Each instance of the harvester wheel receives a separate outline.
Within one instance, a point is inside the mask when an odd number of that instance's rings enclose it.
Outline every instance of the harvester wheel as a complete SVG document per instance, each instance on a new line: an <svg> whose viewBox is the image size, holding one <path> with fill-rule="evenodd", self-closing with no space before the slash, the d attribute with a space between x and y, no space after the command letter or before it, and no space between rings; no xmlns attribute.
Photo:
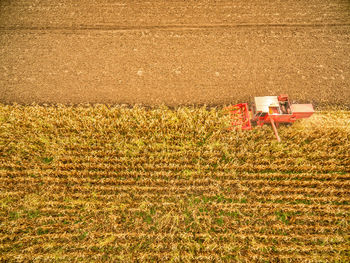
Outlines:
<svg viewBox="0 0 350 263"><path fill-rule="evenodd" d="M257 126L257 121L255 120L251 120L251 124L254 128L255 127Z"/></svg>

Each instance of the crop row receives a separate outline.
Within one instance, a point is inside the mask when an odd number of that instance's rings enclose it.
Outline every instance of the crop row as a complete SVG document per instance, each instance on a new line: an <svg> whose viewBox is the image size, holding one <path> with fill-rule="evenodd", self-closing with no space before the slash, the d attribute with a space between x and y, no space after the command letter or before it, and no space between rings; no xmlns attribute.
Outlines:
<svg viewBox="0 0 350 263"><path fill-rule="evenodd" d="M185 186L174 185L170 184L162 186L135 186L131 187L127 185L125 186L112 186L100 185L94 186L88 185L48 184L44 185L52 192L58 192L63 191L73 193L80 193L88 195L92 191L99 194L100 196L123 193L128 191L137 193L140 196L168 194L175 193L173 194L190 193L194 194L198 193L215 192L219 192L223 185L213 186L195 186L191 185ZM284 199L287 198L290 200L295 199L303 199L305 196L311 202L322 202L329 201L350 202L350 190L336 189L338 188L328 189L304 189L302 188L296 189L292 187L269 187L265 186L258 189L251 188L247 189L242 188L243 184L241 187L234 187L230 192L233 194L243 193L250 197L259 199L263 198L270 199L271 197ZM2 189L7 190L15 189L17 191L30 191L30 189L37 188L37 185L28 186L28 184L12 183L12 182L5 185L7 186Z"/></svg>
<svg viewBox="0 0 350 263"><path fill-rule="evenodd" d="M234 170L236 172L247 172L254 173L270 171L290 172L299 173L303 172L318 173L330 173L334 172L343 173L350 173L350 164L346 164L338 162L328 163L315 165L315 164L288 165L264 164L264 165L253 163L245 163L228 165L224 168L218 168L209 164L199 165L183 165L167 163L163 165L161 164L140 164L136 165L132 163L126 163L121 165L97 164L86 164L88 165L77 164L63 165L57 169L64 171L69 171L73 170L81 172L88 171L102 171L106 172L113 171L124 171L122 170L141 172L171 172L175 173L187 170L200 170L204 177L205 173L222 172L230 170ZM24 170L23 166L12 164L8 164L4 163L2 168L9 171L22 171ZM53 167L47 166L42 169L52 169Z"/></svg>
<svg viewBox="0 0 350 263"><path fill-rule="evenodd" d="M300 252L308 252L312 249L324 252L337 249L346 249L346 247L342 246L343 238L335 235L333 238L329 239L316 236L302 236L288 237L269 235L257 235L238 234L232 235L219 234L213 237L213 243L208 240L209 235L196 235L197 240L201 241L206 244L209 248L213 246L216 248L208 249L202 248L202 251L209 250L220 250L220 246L226 246L231 243L246 242L253 241L260 245L267 245L273 240L275 240L275 244L279 246L280 249L285 251L292 250L297 250ZM174 234L168 235L138 234L138 237L133 236L137 233L128 233L128 232L121 235L113 235L113 240L119 245L126 245L136 243L140 243L152 240L149 245L152 246L156 246L156 251L161 252L169 251L169 246L183 240L189 240L193 238L193 234L184 234L180 235ZM71 241L78 240L79 239L78 230L77 233L53 234L48 233L44 234L39 238L35 239L35 236L28 236L20 240L22 242L32 243L31 250L38 243L38 245L42 245L46 243L63 243L65 248L77 249L80 247L75 247ZM112 236L112 234L104 233L91 237L87 237L85 241L86 245L91 248L92 245L88 245L89 239L94 238L101 240ZM3 247L3 250L10 250L8 245ZM12 242L19 244L15 237ZM293 241L298 243L301 245L293 245ZM330 247L319 246L321 244ZM302 245L309 246L307 247L302 247ZM41 249L37 246L39 250Z"/></svg>
<svg viewBox="0 0 350 263"><path fill-rule="evenodd" d="M25 184L34 185L40 182L41 183L53 185L83 185L85 184L105 187L110 186L121 187L125 186L152 187L160 187L171 186L186 187L193 186L191 187L210 186L218 183L222 186L232 187L233 188L238 185L254 188L271 187L280 187L281 190L292 188L295 190L304 189L308 190L312 189L320 191L331 191L335 189L342 191L350 190L350 181L343 177L337 178L335 175L334 181L326 180L321 176L321 180L307 180L301 181L302 177L298 177L299 180L291 180L291 178L285 178L281 179L277 173L276 176L279 180L256 179L244 178L241 177L228 179L222 178L215 179L211 177L202 177L198 178L192 175L188 178L172 177L148 177L140 175L138 176L122 176L118 172L109 177L105 177L89 176L84 177L79 173L73 173L53 175L39 174L35 175L29 174L18 176L13 172L4 176L0 176L0 181L7 185L11 184L16 185Z"/></svg>
<svg viewBox="0 0 350 263"><path fill-rule="evenodd" d="M237 202L227 203L217 202L218 196L204 196L202 200L197 201L201 210L206 211L218 212L229 215L231 210L232 216L243 217L241 216L258 217L274 213L281 210L287 213L296 214L300 216L318 216L324 218L329 218L340 219L349 216L347 205L325 204L310 204L306 205L302 203L297 204L293 203L273 202L242 202L242 200L237 200ZM60 211L71 216L79 214L79 209L84 210L88 205L96 212L101 211L101 213L114 213L118 214L124 210L131 212L138 212L144 201L135 202L125 199L119 204L115 202L126 195L115 196L115 200L105 201L95 197L70 195L64 197L64 201L57 201L57 199L62 199L62 197L55 194L48 196L44 196L41 203L26 210L22 207L19 211L38 210L42 216L52 216L52 218L59 218L64 215ZM178 210L180 205L179 202L168 200L164 198L161 204L151 200L148 201L149 205L154 209L164 212L174 210ZM15 211L13 206L12 209L4 207L2 213L4 216L10 211ZM49 201L44 202L47 198Z"/></svg>
<svg viewBox="0 0 350 263"><path fill-rule="evenodd" d="M50 242L35 244L25 249L24 253L31 256L35 255L38 259L48 257L55 258L55 251L59 248L67 256L77 258L87 258L87 255L97 257L108 251L113 255L117 255L121 258L127 259L126 252L132 253L134 259L156 259L168 260L177 258L182 261L199 260L223 260L223 255L231 255L225 259L230 262L234 259L248 260L247 259L266 257L266 252L272 252L270 259L281 259L281 255L288 259L296 258L301 259L312 255L316 261L323 259L334 259L346 254L347 248L341 245L333 244L329 244L329 246L319 245L310 245L307 241L306 243L300 242L300 245L292 245L287 242L280 244L276 243L271 247L268 238L268 244L258 238L237 235L233 240L225 240L226 243L206 242L206 238L201 239L199 236L196 242L185 236L181 237L175 242L167 242L167 240L151 240L152 237L145 237L134 240L128 240L123 242L117 241L117 245L113 245L116 240L110 237L99 239L97 244L87 239L77 245L72 241L81 240L81 236L77 235L54 239ZM6 252L7 246L5 249L7 256L11 256L11 251ZM15 243L20 246L21 243ZM61 246L55 245L60 243Z"/></svg>
<svg viewBox="0 0 350 263"><path fill-rule="evenodd" d="M116 184L123 185L134 184L143 185L143 181L150 185L157 185L164 182L169 183L170 179L173 184L185 185L190 183L194 185L205 185L219 181L226 184L236 183L236 182L254 185L279 185L284 186L287 184L297 187L302 186L310 187L315 186L338 186L347 188L349 184L349 174L340 172L330 173L315 173L277 172L269 170L262 173L240 173L233 170L228 170L225 172L218 172L209 175L196 171L187 171L193 174L185 177L180 174L175 174L169 171L155 172L133 171L90 171L86 170L82 171L70 171L48 170L28 169L20 171L0 171L0 178L4 180L11 178L15 181L28 180L34 183L39 180L58 182L62 180L67 180L72 183L97 183L102 185L107 184Z"/></svg>

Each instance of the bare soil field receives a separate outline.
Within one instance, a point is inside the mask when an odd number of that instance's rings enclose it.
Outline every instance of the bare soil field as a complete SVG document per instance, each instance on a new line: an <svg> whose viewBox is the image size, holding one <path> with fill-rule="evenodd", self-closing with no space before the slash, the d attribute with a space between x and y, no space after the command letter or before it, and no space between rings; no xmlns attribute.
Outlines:
<svg viewBox="0 0 350 263"><path fill-rule="evenodd" d="M128 2L116 1L60 1L59 5L48 1L0 1L0 103L73 103L162 104L172 105L187 104L225 104L248 100L253 96L287 93L297 102L310 101L319 106L333 104L345 106L349 105L350 89L350 5L348 1L311 1L203 1L134 1Z"/></svg>

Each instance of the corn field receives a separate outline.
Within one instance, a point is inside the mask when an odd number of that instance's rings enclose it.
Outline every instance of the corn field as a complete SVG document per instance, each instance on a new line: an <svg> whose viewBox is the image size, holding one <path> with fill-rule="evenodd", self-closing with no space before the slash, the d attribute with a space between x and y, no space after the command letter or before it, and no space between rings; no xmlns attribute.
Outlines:
<svg viewBox="0 0 350 263"><path fill-rule="evenodd" d="M172 110L164 106L151 108L96 105L64 106L40 106L0 105L0 261L7 262L93 262L100 261L123 262L152 262L156 261L189 262L349 262L350 255L350 112L339 110L319 111L309 119L296 122L292 127L279 127L282 143L277 143L270 127L266 126L248 131L227 131L229 120L220 108L180 107Z"/></svg>

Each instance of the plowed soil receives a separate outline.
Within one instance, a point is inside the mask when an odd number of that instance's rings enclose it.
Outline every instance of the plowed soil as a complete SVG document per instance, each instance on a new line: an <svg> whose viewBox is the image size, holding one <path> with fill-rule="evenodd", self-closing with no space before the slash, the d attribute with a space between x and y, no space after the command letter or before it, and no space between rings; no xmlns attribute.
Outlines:
<svg viewBox="0 0 350 263"><path fill-rule="evenodd" d="M97 103L187 104L224 104L249 100L252 96L288 93L295 101L302 102L310 101L318 105L336 104L349 106L350 62L350 1L315 0L311 1L166 1L58 1L8 1L0 1L0 103L80 103L84 102Z"/></svg>

